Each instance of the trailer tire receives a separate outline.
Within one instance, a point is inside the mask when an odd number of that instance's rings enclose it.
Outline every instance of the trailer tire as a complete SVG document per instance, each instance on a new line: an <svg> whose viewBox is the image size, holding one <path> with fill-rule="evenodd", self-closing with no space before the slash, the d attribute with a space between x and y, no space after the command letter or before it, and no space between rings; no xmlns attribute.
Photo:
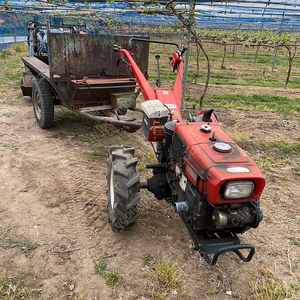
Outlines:
<svg viewBox="0 0 300 300"><path fill-rule="evenodd" d="M140 177L136 171L137 158L134 157L135 148L120 146L110 147L108 152L109 156L107 162L108 171L107 180L107 192L109 220L112 228L119 231L134 225L139 215L137 205L140 200L139 190L140 186Z"/></svg>
<svg viewBox="0 0 300 300"><path fill-rule="evenodd" d="M33 108L36 120L41 129L46 129L52 127L54 123L54 103L53 94L48 84L45 79L35 79L33 83L32 90L32 94Z"/></svg>

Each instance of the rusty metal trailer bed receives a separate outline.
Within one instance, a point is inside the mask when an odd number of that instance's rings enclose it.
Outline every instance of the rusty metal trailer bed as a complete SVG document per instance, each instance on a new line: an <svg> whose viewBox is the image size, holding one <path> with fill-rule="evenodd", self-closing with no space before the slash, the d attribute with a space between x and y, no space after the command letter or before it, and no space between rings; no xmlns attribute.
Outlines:
<svg viewBox="0 0 300 300"><path fill-rule="evenodd" d="M47 30L47 56L42 60L35 56L21 58L28 71L23 73L21 88L24 96L32 96L35 115L40 128L48 128L52 126L54 121L54 104L61 104L79 114L99 122L113 124L129 131L135 130L141 127L140 121L136 119L136 108L137 84L126 63L118 64L118 54L112 50L115 44L127 47L130 37L123 36L93 35L82 33L52 33L49 24ZM132 53L143 73L147 75L149 48L148 43L134 43Z"/></svg>

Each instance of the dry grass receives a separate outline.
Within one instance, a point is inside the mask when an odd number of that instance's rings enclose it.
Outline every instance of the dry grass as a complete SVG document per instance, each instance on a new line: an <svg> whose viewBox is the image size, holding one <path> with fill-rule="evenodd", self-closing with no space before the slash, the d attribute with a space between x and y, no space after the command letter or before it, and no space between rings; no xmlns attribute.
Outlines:
<svg viewBox="0 0 300 300"><path fill-rule="evenodd" d="M170 289L174 289L178 287L180 283L179 274L179 270L178 266L176 262L171 262L167 259L163 257L158 263L155 269L155 273L158 280L161 284Z"/></svg>
<svg viewBox="0 0 300 300"><path fill-rule="evenodd" d="M293 299L296 295L300 287L299 285L282 283L278 279L270 278L264 278L259 280L255 283L250 285L254 293L255 300L274 300Z"/></svg>
<svg viewBox="0 0 300 300"><path fill-rule="evenodd" d="M245 141L249 140L251 136L250 137L250 133L246 132L242 132L235 129L226 129L225 131L231 139L232 139L238 144Z"/></svg>
<svg viewBox="0 0 300 300"><path fill-rule="evenodd" d="M256 300L274 300L293 299L297 299L298 292L300 289L300 284L290 283L284 282L278 279L268 267L264 267L261 269L262 277L258 278L255 282L251 282L249 285L253 292L254 298Z"/></svg>

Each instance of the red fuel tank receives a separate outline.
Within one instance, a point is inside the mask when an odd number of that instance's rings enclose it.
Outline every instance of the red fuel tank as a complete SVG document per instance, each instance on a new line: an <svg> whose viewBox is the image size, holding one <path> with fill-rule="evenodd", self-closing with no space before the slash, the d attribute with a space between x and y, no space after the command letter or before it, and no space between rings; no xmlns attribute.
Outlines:
<svg viewBox="0 0 300 300"><path fill-rule="evenodd" d="M212 205L258 201L265 185L265 180L260 170L250 157L221 129L217 122L190 122L188 123L175 123L175 127L172 145L174 158L184 170L186 175L194 185L206 198Z"/></svg>

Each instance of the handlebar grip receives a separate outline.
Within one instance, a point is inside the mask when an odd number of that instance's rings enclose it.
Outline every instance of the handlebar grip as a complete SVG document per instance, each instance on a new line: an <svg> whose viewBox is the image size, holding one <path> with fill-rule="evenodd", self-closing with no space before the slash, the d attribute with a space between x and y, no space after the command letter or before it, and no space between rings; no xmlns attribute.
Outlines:
<svg viewBox="0 0 300 300"><path fill-rule="evenodd" d="M115 52L119 52L120 47L118 45L114 45L113 51Z"/></svg>
<svg viewBox="0 0 300 300"><path fill-rule="evenodd" d="M186 52L188 48L184 46L182 50L181 55L182 55Z"/></svg>

